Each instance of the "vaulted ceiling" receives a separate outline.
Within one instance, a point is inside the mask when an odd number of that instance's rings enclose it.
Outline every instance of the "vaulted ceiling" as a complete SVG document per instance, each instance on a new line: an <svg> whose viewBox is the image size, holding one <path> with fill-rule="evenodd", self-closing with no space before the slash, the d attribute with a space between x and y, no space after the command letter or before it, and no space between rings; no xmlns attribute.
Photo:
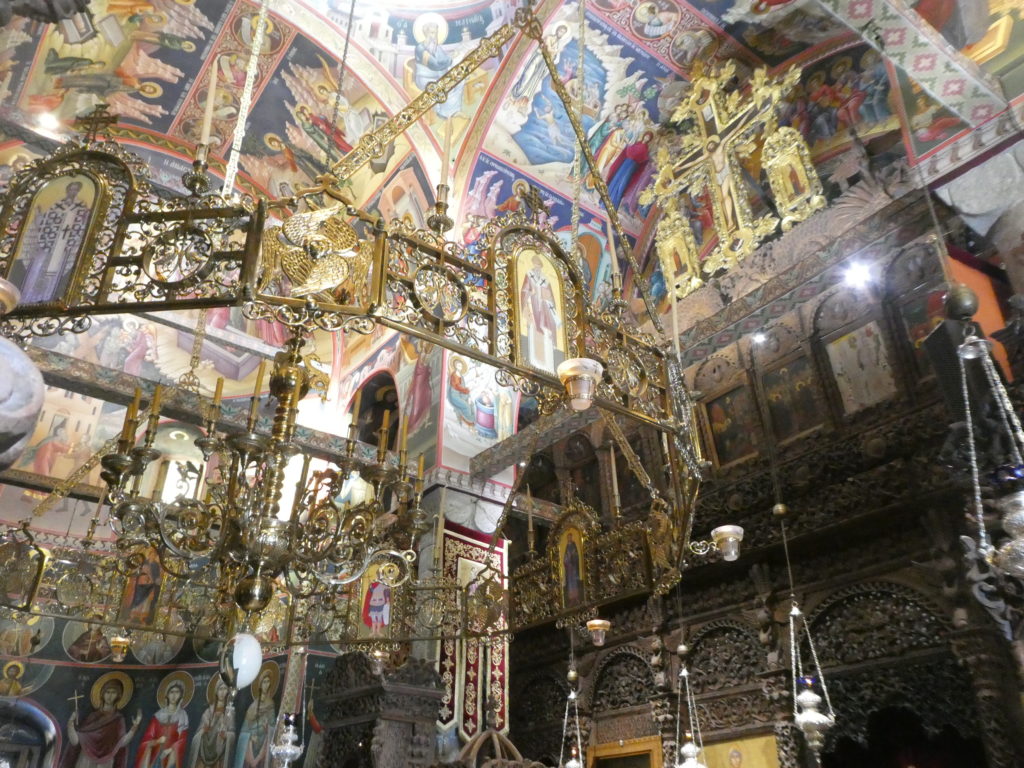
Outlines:
<svg viewBox="0 0 1024 768"><path fill-rule="evenodd" d="M733 58L741 69L804 67L802 84L785 104L782 120L803 131L819 164L835 163L856 135L914 163L980 125L1024 90L1024 4L1017 0L918 0L915 12L895 0L586 0L585 58L579 77L578 5L545 0L535 7L565 82L584 87L583 122L601 174L611 180L624 160L624 151L668 119L696 66ZM213 122L213 168L223 169L240 104L258 4L243 0L92 0L89 14L53 26L18 18L0 32L0 106L7 125L36 126L39 116L49 112L65 124L102 101L121 117L116 136L147 157L156 182L175 189L198 141L210 79L218 79ZM515 1L352 2L353 20L347 0L274 0L256 77L251 115L242 144L240 185L270 197L289 196L401 107L514 14ZM410 128L383 157L351 179L355 198L389 217L404 216L421 225L438 183L446 129L451 129L456 236L471 240L479 223L514 204L513 190L519 179L538 184L551 203L554 230L567 233L570 222L574 137L534 43L519 35L443 103ZM626 232L638 239L642 267L651 279L657 299L665 295L657 260L646 257L657 215L637 199L654 168L647 162L613 189ZM591 184L583 183L582 254L597 293L607 283L606 218ZM8 172L37 151L10 130L0 156ZM886 52L882 58L864 39Z"/></svg>

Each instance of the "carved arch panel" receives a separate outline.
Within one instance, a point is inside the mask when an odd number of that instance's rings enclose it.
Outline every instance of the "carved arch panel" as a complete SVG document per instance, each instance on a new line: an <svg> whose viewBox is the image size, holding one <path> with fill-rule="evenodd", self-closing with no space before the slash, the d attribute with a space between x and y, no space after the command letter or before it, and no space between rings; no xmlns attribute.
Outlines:
<svg viewBox="0 0 1024 768"><path fill-rule="evenodd" d="M595 714L649 703L650 696L654 691L654 676L646 655L641 649L631 646L624 646L616 649L601 660L591 677L592 682L581 694L581 708L587 709Z"/></svg>
<svg viewBox="0 0 1024 768"><path fill-rule="evenodd" d="M733 621L720 621L703 626L691 641L692 648L688 665L691 672L691 680L697 692L704 693L721 689L737 687L755 681L758 673L766 666L764 650L759 641L755 630Z"/></svg>
<svg viewBox="0 0 1024 768"><path fill-rule="evenodd" d="M950 626L938 609L928 605L924 596L907 587L895 583L878 581L858 584L835 593L818 606L808 618L821 663L825 666L901 656L911 651L943 647Z"/></svg>

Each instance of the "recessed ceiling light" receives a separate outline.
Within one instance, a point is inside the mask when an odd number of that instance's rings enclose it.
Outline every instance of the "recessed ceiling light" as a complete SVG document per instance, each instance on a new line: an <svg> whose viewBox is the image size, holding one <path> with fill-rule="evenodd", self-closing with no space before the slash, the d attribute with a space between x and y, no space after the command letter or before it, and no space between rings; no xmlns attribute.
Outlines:
<svg viewBox="0 0 1024 768"><path fill-rule="evenodd" d="M37 117L37 124L44 130L52 132L57 130L62 126L60 121L52 112L44 112Z"/></svg>
<svg viewBox="0 0 1024 768"><path fill-rule="evenodd" d="M863 288L872 281L872 273L869 265L859 262L852 262L847 268L844 274L843 279L846 284L855 288Z"/></svg>
<svg viewBox="0 0 1024 768"><path fill-rule="evenodd" d="M762 332L755 332L751 337L752 342L756 344L761 344L767 341L767 335Z"/></svg>

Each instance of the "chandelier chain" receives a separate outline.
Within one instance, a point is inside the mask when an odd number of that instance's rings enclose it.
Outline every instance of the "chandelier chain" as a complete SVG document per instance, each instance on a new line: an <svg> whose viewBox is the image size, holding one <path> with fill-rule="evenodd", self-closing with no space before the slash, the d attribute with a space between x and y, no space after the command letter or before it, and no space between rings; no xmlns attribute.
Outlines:
<svg viewBox="0 0 1024 768"><path fill-rule="evenodd" d="M244 137L258 70L259 58L265 37L269 0L261 0L252 42L244 86L240 98L230 155L225 174L223 189L223 196L231 195L238 170L242 144Z"/></svg>
<svg viewBox="0 0 1024 768"><path fill-rule="evenodd" d="M351 0L349 10L342 56L337 89L334 95L333 110L330 124L331 130L336 130L337 123L340 112L340 103L343 93L346 74L352 25L355 11L355 0ZM326 165L328 169L332 166L335 143L332 139L327 142Z"/></svg>
<svg viewBox="0 0 1024 768"><path fill-rule="evenodd" d="M199 312L194 332L189 369L178 378L178 386L199 395L200 383L197 372L201 361L201 354L206 335L206 326L208 309L204 307Z"/></svg>

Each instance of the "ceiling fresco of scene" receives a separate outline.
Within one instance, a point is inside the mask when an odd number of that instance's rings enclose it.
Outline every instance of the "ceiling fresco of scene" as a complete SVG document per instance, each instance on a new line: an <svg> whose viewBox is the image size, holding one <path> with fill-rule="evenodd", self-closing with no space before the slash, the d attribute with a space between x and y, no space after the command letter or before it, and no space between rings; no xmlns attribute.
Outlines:
<svg viewBox="0 0 1024 768"><path fill-rule="evenodd" d="M760 66L779 72L793 65L803 68L800 82L781 105L780 122L801 132L819 169L838 162L856 138L886 147L886 156L917 162L969 132L971 128L814 0L586 0L584 39L580 41L578 4L548 0L535 7L562 80L571 94L582 93L582 123L596 163L582 177L578 256L592 296L599 306L609 298L609 223L598 198L593 176L603 176L659 311L667 312L666 285L652 237L661 211L640 201L655 174L654 145L697 70L732 59L741 82ZM244 0L92 0L89 15L50 26L18 17L0 31L0 119L30 128L46 112L67 123L103 102L120 118L115 135L145 159L157 184L177 189L200 134L206 98L215 80L211 160L214 173L223 173L242 96L258 4ZM239 186L272 199L292 196L513 16L517 2L290 0L270 0L270 23L261 47L251 111L241 148ZM472 246L487 219L520 207L519 190L534 183L550 207L549 225L570 245L575 139L535 43L517 35L500 58L491 59L348 182L357 202L420 227L426 223L450 130L455 229L448 236ZM1020 0L916 0L917 25L999 79L1009 100L1024 94L1024 2ZM0 135L0 185L40 150L7 133ZM702 254L718 241L709 204L693 199L689 212ZM623 280L635 315L644 320L631 269ZM347 26L353 31L343 67ZM754 197L764 180L751 178Z"/></svg>

